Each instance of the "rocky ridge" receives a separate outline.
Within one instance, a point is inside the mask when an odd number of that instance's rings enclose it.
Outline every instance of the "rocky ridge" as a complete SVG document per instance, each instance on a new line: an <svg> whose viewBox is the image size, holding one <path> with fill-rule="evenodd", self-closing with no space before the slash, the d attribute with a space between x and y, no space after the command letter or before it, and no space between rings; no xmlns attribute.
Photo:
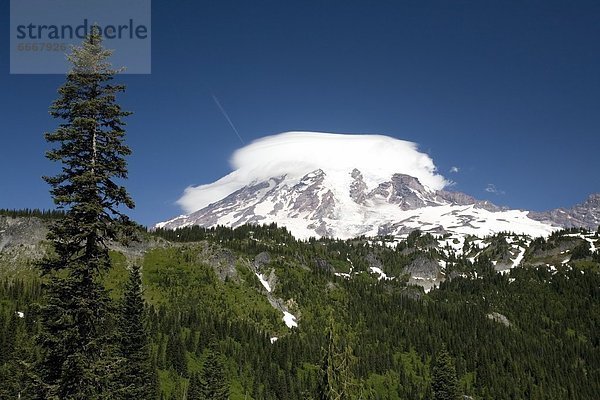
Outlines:
<svg viewBox="0 0 600 400"><path fill-rule="evenodd" d="M498 206L488 201L478 200L464 193L444 190L432 190L422 184L417 178L404 174L394 174L387 180L369 187L362 171L355 168L343 173L328 173L321 169L317 169L296 180L289 179L285 174L262 181L253 181L221 199L197 211L157 224L156 228L174 229L194 225L209 227L219 225L235 227L245 224L275 223L285 226L298 238L319 237L335 237L344 239L360 236L380 236L384 235L405 236L416 228L433 234L455 234L484 236L506 231L535 236L545 236L557 229L565 227L583 227L594 230L600 223L600 195L593 195L585 202L570 209L561 209L544 212L513 210Z"/></svg>

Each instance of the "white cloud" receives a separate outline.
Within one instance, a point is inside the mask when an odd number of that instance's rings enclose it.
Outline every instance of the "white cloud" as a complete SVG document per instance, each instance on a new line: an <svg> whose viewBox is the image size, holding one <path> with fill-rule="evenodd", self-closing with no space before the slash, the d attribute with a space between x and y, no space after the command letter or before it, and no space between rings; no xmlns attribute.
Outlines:
<svg viewBox="0 0 600 400"><path fill-rule="evenodd" d="M449 171L451 173L458 173L460 169L458 169L460 168L456 166L452 166Z"/></svg>
<svg viewBox="0 0 600 400"><path fill-rule="evenodd" d="M404 173L418 178L422 184L433 190L441 189L450 183L436 172L436 168L431 158L426 154L419 152L417 144L411 142L380 135L355 135L307 132L288 132L259 139L235 151L230 160L233 172L213 183L194 187L188 187L177 203L188 213L198 210L223 198L250 183L284 175L289 179L299 179L307 173L319 168L326 172L330 171L350 173L354 167L361 171L368 185L372 186L387 180L395 173Z"/></svg>
<svg viewBox="0 0 600 400"><path fill-rule="evenodd" d="M484 189L486 192L495 194L500 195L504 195L505 193L504 191L499 189L493 184L489 183Z"/></svg>

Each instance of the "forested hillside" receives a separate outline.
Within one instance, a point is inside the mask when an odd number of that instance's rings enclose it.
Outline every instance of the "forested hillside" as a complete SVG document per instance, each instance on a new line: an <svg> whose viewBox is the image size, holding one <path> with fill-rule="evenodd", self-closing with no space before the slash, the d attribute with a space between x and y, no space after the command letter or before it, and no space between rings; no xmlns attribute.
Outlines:
<svg viewBox="0 0 600 400"><path fill-rule="evenodd" d="M124 295L131 266L141 266L146 326L151 345L153 384L159 399L199 399L208 380L233 399L321 399L325 391L333 388L349 399L431 399L447 376L456 380L456 393L478 399L596 399L600 389L600 257L596 248L599 233L573 230L558 232L546 239L530 240L519 266L499 274L494 267L504 259L510 234L466 240L459 255L441 250L438 238L416 232L401 242L391 237L341 241L328 239L296 241L286 230L272 225L206 229L198 227L154 232L137 231L139 252L115 247L111 254L113 268L102 277L116 305ZM19 257L12 257L11 268L19 274L1 273L0 303L0 399L26 398L27 385L34 385L29 367L38 355L36 336L39 331L41 280L28 255L21 269ZM420 287L409 284L415 261L425 259L446 265L439 271L441 284L427 293ZM474 257L472 246L478 239L491 243ZM6 273L9 261L2 259L1 269Z"/></svg>

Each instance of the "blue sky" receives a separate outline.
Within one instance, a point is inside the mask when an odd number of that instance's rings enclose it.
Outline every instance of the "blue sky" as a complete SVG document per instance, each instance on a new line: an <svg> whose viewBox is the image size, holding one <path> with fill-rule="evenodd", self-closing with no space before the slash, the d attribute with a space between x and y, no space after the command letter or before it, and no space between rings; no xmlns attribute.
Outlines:
<svg viewBox="0 0 600 400"><path fill-rule="evenodd" d="M175 202L188 185L213 182L230 171L228 157L242 144L211 97L216 95L246 143L263 136L293 130L383 134L415 142L432 157L442 175L456 182L454 189L510 207L540 210L576 204L600 189L600 3L593 1L301 1L154 1L152 9L152 75L125 75L120 78L129 87L119 102L134 113L128 120L128 142L134 152L129 161L130 176L127 185L138 206L129 215L147 225L181 213ZM43 155L47 147L42 134L58 125L46 112L64 78L58 75L9 75L9 6L6 0L0 4L3 41L0 50L0 172L0 208L52 207L48 187L40 178L56 169ZM494 184L496 193L485 190Z"/></svg>

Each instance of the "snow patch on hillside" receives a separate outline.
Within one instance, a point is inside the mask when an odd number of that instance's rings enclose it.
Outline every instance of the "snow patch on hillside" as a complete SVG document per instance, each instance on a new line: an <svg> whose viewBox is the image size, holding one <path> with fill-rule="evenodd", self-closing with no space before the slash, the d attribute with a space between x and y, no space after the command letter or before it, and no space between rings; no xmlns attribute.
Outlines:
<svg viewBox="0 0 600 400"><path fill-rule="evenodd" d="M264 277L262 274L258 273L255 272L256 275L261 283L267 291L267 292L271 293L272 290L268 282Z"/></svg>
<svg viewBox="0 0 600 400"><path fill-rule="evenodd" d="M521 263L524 257L526 250L526 248L518 247L517 248L519 251L518 255L516 257L513 261L513 265L512 266L513 268L519 266Z"/></svg>
<svg viewBox="0 0 600 400"><path fill-rule="evenodd" d="M283 319L282 319L288 328L290 328L290 329L298 326L296 321L296 317L290 313L286 311L284 311L284 315Z"/></svg>
<svg viewBox="0 0 600 400"><path fill-rule="evenodd" d="M394 278L395 277L390 277L385 274L382 269L381 269L377 267L370 267L371 272L378 275L378 280L393 280Z"/></svg>

